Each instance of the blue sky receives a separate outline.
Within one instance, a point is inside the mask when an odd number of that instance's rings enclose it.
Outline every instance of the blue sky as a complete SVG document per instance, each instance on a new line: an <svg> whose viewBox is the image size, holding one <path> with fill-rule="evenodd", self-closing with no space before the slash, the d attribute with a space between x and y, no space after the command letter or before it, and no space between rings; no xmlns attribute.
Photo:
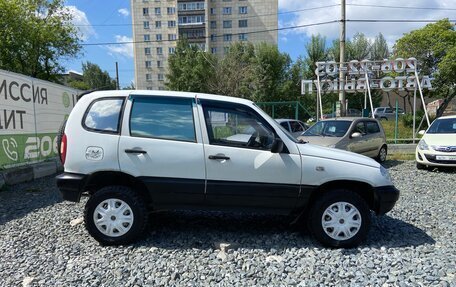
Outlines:
<svg viewBox="0 0 456 287"><path fill-rule="evenodd" d="M74 15L74 24L79 26L83 43L123 42L132 40L132 33L130 9L130 0L70 0L65 3ZM454 0L418 0L408 1L386 0L380 2L369 0L347 0L347 19L409 19L432 20L445 18L456 19L456 4ZM69 60L64 64L67 70L81 71L81 63L88 61L99 65L103 70L107 70L111 76L115 77L115 61L119 64L120 86L128 86L134 79L133 51L131 45L113 45L111 46L84 46L83 52L79 58ZM336 20L340 17L340 0L279 0L279 27L287 27ZM339 36L339 27L337 23L290 30L279 31L279 50L290 54L293 60L299 56L305 54L305 46L311 35L319 33L327 38L328 43ZM347 23L347 37L351 37L357 32L362 32L372 40L378 33L382 32L390 45L404 33L422 27L425 23L390 23L386 24L372 23ZM411 9L363 6L376 4L384 6L400 6L428 8L439 8L437 9ZM300 10L299 12L289 13L285 12ZM333 6L324 8L314 9L323 6ZM304 10L309 8L314 10Z"/></svg>

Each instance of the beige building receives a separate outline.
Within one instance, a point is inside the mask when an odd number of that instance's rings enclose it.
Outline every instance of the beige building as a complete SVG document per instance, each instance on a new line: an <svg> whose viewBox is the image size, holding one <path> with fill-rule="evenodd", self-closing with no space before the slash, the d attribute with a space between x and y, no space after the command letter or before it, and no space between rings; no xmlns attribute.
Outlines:
<svg viewBox="0 0 456 287"><path fill-rule="evenodd" d="M207 0L203 1L187 0L131 0L135 65L135 81L137 89L165 89L165 76L167 72L167 57L174 52L177 38L186 37L190 43L197 45L204 50L220 56L227 52L229 45L236 41L249 41L254 43L265 42L277 45L277 36L278 20L277 16L278 0Z"/></svg>

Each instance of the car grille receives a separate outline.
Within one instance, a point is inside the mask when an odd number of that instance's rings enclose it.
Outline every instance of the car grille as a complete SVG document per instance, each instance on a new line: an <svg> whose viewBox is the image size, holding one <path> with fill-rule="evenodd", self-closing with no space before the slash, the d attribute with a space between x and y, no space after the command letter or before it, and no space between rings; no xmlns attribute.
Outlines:
<svg viewBox="0 0 456 287"><path fill-rule="evenodd" d="M456 152L456 146L432 146L432 147L435 151L444 152Z"/></svg>
<svg viewBox="0 0 456 287"><path fill-rule="evenodd" d="M430 162L432 163L447 164L454 164L456 163L455 161L447 160L437 160L435 155L431 155L425 154L426 159Z"/></svg>

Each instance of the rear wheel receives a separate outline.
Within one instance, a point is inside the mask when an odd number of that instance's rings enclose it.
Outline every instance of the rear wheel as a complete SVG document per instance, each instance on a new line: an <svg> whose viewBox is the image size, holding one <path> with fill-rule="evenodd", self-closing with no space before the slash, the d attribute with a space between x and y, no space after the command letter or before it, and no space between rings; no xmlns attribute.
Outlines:
<svg viewBox="0 0 456 287"><path fill-rule="evenodd" d="M354 247L360 244L366 238L370 223L370 211L365 201L357 194L348 190L338 189L323 194L314 204L311 210L308 224L312 235L322 244L330 247L341 248Z"/></svg>
<svg viewBox="0 0 456 287"><path fill-rule="evenodd" d="M148 217L147 209L144 201L130 188L123 186L108 186L101 189L91 196L88 201L85 208L85 224L89 234L103 245L111 245L128 244L138 239L143 233L147 225Z"/></svg>
<svg viewBox="0 0 456 287"><path fill-rule="evenodd" d="M376 158L378 162L383 163L385 160L386 162L387 154L387 148L384 144L384 146L382 146Z"/></svg>

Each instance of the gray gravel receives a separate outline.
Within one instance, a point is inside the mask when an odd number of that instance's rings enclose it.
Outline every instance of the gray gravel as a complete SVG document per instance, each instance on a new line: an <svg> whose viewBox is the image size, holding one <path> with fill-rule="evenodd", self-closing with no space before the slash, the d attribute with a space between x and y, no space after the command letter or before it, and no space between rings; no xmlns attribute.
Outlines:
<svg viewBox="0 0 456 287"><path fill-rule="evenodd" d="M396 185L402 192L400 200L393 211L386 216L374 218L367 242L358 248L345 250L333 250L323 248L307 235L300 233L298 228L288 226L286 217L235 214L170 212L155 214L148 233L143 240L131 246L115 247L102 247L88 235L82 222L71 226L70 221L82 217L84 202L76 204L62 201L55 185L53 177L15 186L0 192L0 286L225 286L426 286L456 286L456 171L417 171L413 162L387 162Z"/></svg>

